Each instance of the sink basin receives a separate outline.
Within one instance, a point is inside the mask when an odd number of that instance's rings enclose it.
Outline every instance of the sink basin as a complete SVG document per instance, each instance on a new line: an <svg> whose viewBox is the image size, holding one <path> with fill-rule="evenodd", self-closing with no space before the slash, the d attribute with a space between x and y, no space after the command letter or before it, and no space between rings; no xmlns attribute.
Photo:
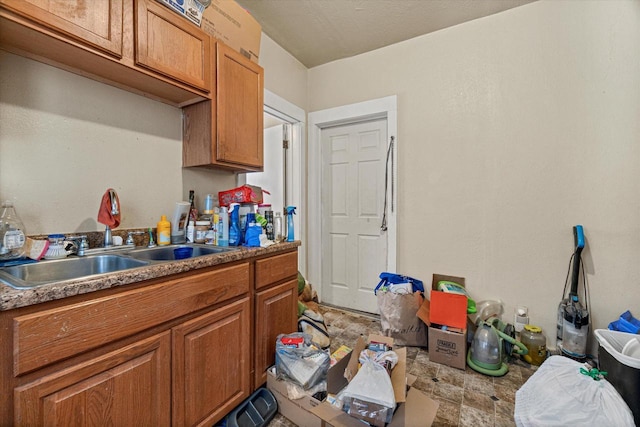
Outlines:
<svg viewBox="0 0 640 427"><path fill-rule="evenodd" d="M110 255L98 255L47 261L8 267L0 269L0 281L5 283L15 288L30 288L40 285L50 283L82 278L94 275L114 272L149 265L147 261L109 254Z"/></svg>
<svg viewBox="0 0 640 427"><path fill-rule="evenodd" d="M174 250L180 248L194 248L190 258L236 251L240 249L233 247L223 247L199 245L195 244L193 245L178 245L160 246L152 248L135 249L127 253L128 256L141 260L156 261L171 261L176 260Z"/></svg>

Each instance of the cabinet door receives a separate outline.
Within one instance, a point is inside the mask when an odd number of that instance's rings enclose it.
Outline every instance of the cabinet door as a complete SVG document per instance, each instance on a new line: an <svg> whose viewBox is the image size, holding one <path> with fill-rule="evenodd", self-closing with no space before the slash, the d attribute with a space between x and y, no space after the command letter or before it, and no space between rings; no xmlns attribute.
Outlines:
<svg viewBox="0 0 640 427"><path fill-rule="evenodd" d="M249 395L250 381L250 301L248 297L210 312L173 328L174 353L173 366L173 426L212 425L223 417Z"/></svg>
<svg viewBox="0 0 640 427"><path fill-rule="evenodd" d="M125 347L105 355L46 376L15 390L15 425L84 426L94 425L133 426L170 426L170 368L171 352L170 333L166 332Z"/></svg>
<svg viewBox="0 0 640 427"><path fill-rule="evenodd" d="M154 0L136 0L135 5L136 28L135 59L137 65L145 67L186 84L207 92L211 90L211 37L203 31L188 21Z"/></svg>
<svg viewBox="0 0 640 427"><path fill-rule="evenodd" d="M263 84L264 78L263 69L257 64L251 61L222 43L217 43L217 136L216 157L217 161L246 166L262 170L263 166L263 101L264 97Z"/></svg>
<svg viewBox="0 0 640 427"><path fill-rule="evenodd" d="M81 1L47 0L0 0L0 4L16 13L91 46L120 58L122 57L123 5L123 0Z"/></svg>
<svg viewBox="0 0 640 427"><path fill-rule="evenodd" d="M291 333L297 331L297 278L257 293L255 297L255 358L254 363L255 368L254 389L266 382L267 378L266 370L275 363L275 343L278 335L284 333Z"/></svg>

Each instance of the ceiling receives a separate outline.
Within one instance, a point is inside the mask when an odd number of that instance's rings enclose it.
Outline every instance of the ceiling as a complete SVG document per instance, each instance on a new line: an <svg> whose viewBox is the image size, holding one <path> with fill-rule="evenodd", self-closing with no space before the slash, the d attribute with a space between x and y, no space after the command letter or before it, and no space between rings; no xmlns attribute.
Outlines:
<svg viewBox="0 0 640 427"><path fill-rule="evenodd" d="M235 0L243 7L248 10L261 25L263 32L308 68L356 55L469 21L530 3L536 0Z"/></svg>

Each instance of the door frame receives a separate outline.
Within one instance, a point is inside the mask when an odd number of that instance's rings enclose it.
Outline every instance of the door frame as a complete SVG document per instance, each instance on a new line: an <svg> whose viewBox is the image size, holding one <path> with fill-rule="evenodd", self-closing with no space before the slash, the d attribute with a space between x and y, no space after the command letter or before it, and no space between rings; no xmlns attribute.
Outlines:
<svg viewBox="0 0 640 427"><path fill-rule="evenodd" d="M397 161L398 157L397 118L397 95L390 96L309 113L308 118L309 135L308 154L308 172L307 212L308 230L307 234L308 248L307 280L314 285L319 298L322 302L322 266L321 191L322 159L321 154L321 134L323 129L330 127L367 121L373 119L386 118L388 136L395 136L393 148L394 168L391 182L395 183L396 188L391 192L391 185L387 190L389 205L387 216L388 249L387 254L387 270L395 273L397 261L397 216L398 212L397 195L398 172ZM390 206L394 207L393 213Z"/></svg>
<svg viewBox="0 0 640 427"><path fill-rule="evenodd" d="M287 153L287 194L283 195L284 203L298 207L294 219L296 240L300 240L302 244L298 249L298 269L306 278L307 258L306 217L305 206L305 201L303 197L303 191L306 187L306 168L305 164L306 152L305 134L306 126L306 111L265 88L264 93L264 112L269 114L291 125L291 139ZM246 184L245 174L237 174L237 186Z"/></svg>

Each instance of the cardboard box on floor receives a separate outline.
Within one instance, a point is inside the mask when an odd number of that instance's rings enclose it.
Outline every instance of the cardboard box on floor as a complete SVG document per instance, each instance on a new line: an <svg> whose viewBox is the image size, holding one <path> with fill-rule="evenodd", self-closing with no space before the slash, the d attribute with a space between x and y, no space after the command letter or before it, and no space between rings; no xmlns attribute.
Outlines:
<svg viewBox="0 0 640 427"><path fill-rule="evenodd" d="M259 59L261 35L261 26L248 12L233 0L212 0L211 4L204 10L202 17L202 23L201 28L206 32L253 61L257 63Z"/></svg>
<svg viewBox="0 0 640 427"><path fill-rule="evenodd" d="M467 340L467 315L466 311L467 303L467 298L462 295L437 291L438 281L452 281L465 287L465 278L438 274L433 274L431 294L431 300L425 299L417 314L422 321L429 326L428 348L429 360L438 363L464 370L466 366ZM445 331L438 326L448 326Z"/></svg>
<svg viewBox="0 0 640 427"><path fill-rule="evenodd" d="M298 425L304 427L363 427L361 421L334 407L328 402L322 402L310 396L306 396L301 399L293 400L288 400L286 382L276 380L274 372L269 371L267 387L272 391L278 402L278 411L284 416ZM406 348L394 349L398 355L399 361L391 375L392 383L398 406L388 427L413 426L432 426L439 404L428 397L418 390L411 387L406 393L407 386L415 381L415 377L409 375L409 382L406 373ZM358 371L358 356L370 341L382 342L393 346L393 338L372 334L366 339L360 337L353 351L328 370L327 387L329 393L335 394L347 385L348 379L352 379Z"/></svg>

